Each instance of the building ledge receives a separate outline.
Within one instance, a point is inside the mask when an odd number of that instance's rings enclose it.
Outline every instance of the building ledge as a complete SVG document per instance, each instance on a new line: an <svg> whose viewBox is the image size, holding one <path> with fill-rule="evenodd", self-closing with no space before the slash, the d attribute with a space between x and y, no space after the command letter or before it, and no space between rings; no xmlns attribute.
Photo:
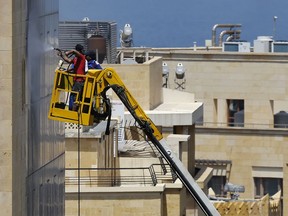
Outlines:
<svg viewBox="0 0 288 216"><path fill-rule="evenodd" d="M145 193L158 192L156 193L162 192L165 190L166 186L166 184L158 184L155 186L139 186L133 185L129 186L111 187L99 187L81 186L80 189L80 193L126 193L130 192L135 193L135 192L140 193ZM65 189L65 193L69 194L70 193L78 193L78 186L76 185L72 186L66 186ZM171 188L171 186L168 187Z"/></svg>

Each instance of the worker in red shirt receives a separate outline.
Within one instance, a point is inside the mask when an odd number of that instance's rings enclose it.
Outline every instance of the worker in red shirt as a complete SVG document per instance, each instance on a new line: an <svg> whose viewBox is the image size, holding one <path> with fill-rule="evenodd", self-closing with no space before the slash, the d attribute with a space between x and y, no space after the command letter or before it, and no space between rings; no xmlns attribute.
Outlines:
<svg viewBox="0 0 288 216"><path fill-rule="evenodd" d="M72 88L72 92L73 91L79 92L79 99L81 99L82 90L84 85L85 78L81 76L76 76L79 75L85 75L85 71L86 61L84 53L84 48L81 44L77 44L74 49L67 51L60 51L59 50L58 55L63 58L63 60L70 64L73 64L73 70L76 75L73 79L74 81ZM78 106L75 103L76 98L76 94L75 93L71 93L69 99L69 110L72 110L77 111ZM68 56L72 56L73 57L68 57Z"/></svg>

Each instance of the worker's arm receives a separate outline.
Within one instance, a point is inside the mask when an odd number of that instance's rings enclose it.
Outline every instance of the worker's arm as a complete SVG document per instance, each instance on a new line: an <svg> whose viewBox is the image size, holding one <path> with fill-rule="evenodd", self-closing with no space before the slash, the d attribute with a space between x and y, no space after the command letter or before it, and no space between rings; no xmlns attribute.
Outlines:
<svg viewBox="0 0 288 216"><path fill-rule="evenodd" d="M66 51L65 52L61 51L58 52L58 55L63 58L63 60L70 64L73 63L73 58L71 58L67 57L73 54L77 56L80 56L81 54L81 53L74 49Z"/></svg>

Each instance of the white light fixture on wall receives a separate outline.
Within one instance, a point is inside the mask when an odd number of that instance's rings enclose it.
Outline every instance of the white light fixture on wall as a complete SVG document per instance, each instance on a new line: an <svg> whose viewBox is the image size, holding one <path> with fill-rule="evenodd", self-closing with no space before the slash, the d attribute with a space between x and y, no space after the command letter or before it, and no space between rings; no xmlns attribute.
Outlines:
<svg viewBox="0 0 288 216"><path fill-rule="evenodd" d="M168 84L169 72L169 68L167 63L165 62L163 62L162 67L162 77L164 78L164 82L162 86L162 87L166 87L167 89Z"/></svg>
<svg viewBox="0 0 288 216"><path fill-rule="evenodd" d="M175 89L184 90L185 88L186 79L185 78L185 69L182 63L178 63L176 67L175 73L175 77L174 81L176 85Z"/></svg>

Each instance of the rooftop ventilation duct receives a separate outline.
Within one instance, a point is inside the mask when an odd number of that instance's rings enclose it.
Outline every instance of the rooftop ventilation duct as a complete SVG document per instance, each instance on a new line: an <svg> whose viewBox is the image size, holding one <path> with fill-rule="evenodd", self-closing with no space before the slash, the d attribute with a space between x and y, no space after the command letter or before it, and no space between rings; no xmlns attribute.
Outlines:
<svg viewBox="0 0 288 216"><path fill-rule="evenodd" d="M227 35L231 36L230 40L233 39L239 39L240 37L241 30L225 30L221 32L219 36L219 46L222 46L223 39L225 35Z"/></svg>
<svg viewBox="0 0 288 216"><path fill-rule="evenodd" d="M212 46L216 46L216 32L217 28L230 28L231 31L234 28L240 27L243 25L239 24L215 24L212 29Z"/></svg>

